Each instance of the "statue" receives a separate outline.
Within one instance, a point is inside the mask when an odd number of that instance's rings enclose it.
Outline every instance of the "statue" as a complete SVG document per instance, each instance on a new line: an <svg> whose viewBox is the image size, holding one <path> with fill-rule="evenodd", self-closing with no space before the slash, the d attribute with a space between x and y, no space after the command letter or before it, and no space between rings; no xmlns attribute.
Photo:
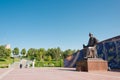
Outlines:
<svg viewBox="0 0 120 80"><path fill-rule="evenodd" d="M88 44L86 47L83 43L83 47L85 50L86 54L86 58L97 58L98 57L97 54L96 45L98 42L98 41L95 37L94 38L92 33L91 33L89 33L89 38L90 36Z"/></svg>

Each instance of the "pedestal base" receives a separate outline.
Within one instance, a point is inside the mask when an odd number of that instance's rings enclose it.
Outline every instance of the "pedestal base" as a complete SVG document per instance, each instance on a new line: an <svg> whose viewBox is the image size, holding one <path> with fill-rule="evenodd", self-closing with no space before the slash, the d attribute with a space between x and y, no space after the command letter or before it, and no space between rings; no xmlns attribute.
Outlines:
<svg viewBox="0 0 120 80"><path fill-rule="evenodd" d="M79 71L88 71L86 72L91 71L107 71L108 69L108 65L107 61L101 60L103 59L95 58L88 58L88 59L80 61L79 60L76 64L76 70Z"/></svg>

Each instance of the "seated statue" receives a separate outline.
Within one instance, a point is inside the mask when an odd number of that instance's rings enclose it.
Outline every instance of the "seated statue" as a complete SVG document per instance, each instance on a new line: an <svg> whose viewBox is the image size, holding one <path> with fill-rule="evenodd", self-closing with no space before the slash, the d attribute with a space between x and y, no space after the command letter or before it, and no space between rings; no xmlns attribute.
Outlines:
<svg viewBox="0 0 120 80"><path fill-rule="evenodd" d="M85 50L87 59L88 58L97 58L98 57L97 54L96 45L98 42L98 41L94 36L93 38L93 34L89 33L89 38L90 36L88 44L86 47L83 43L83 47Z"/></svg>

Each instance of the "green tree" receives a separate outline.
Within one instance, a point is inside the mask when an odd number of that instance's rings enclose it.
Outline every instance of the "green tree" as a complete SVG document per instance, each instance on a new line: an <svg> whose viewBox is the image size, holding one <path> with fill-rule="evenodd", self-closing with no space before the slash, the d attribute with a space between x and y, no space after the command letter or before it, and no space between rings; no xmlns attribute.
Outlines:
<svg viewBox="0 0 120 80"><path fill-rule="evenodd" d="M13 54L18 55L19 53L19 48L15 47L17 48L14 48L13 52L12 50Z"/></svg>
<svg viewBox="0 0 120 80"><path fill-rule="evenodd" d="M52 59L53 58L49 55L50 56L45 56L44 59L46 61L51 61Z"/></svg>
<svg viewBox="0 0 120 80"><path fill-rule="evenodd" d="M69 49L67 51L66 49L63 53L63 57L66 58L66 57L71 55L77 51Z"/></svg>
<svg viewBox="0 0 120 80"><path fill-rule="evenodd" d="M48 61L51 61L52 60L51 56L48 56Z"/></svg>
<svg viewBox="0 0 120 80"><path fill-rule="evenodd" d="M57 59L59 55L59 59L63 58L63 53L62 50L60 49L60 47L57 48ZM58 59L57 60L58 60Z"/></svg>
<svg viewBox="0 0 120 80"><path fill-rule="evenodd" d="M54 50L55 60L59 60L62 56L62 52L60 48L58 47L56 48L54 48Z"/></svg>
<svg viewBox="0 0 120 80"><path fill-rule="evenodd" d="M35 59L36 57L37 49L31 48L27 51L27 57L31 60Z"/></svg>
<svg viewBox="0 0 120 80"><path fill-rule="evenodd" d="M46 53L46 56L51 56L52 59L55 59L56 55L55 57L55 52L54 48L50 48L52 49L48 49Z"/></svg>
<svg viewBox="0 0 120 80"><path fill-rule="evenodd" d="M4 46L0 46L0 58L5 58L6 56L6 51Z"/></svg>
<svg viewBox="0 0 120 80"><path fill-rule="evenodd" d="M11 56L11 51L12 53L11 49L6 49L6 56L9 57Z"/></svg>
<svg viewBox="0 0 120 80"><path fill-rule="evenodd" d="M26 53L26 49L24 47L21 51L21 53L24 57Z"/></svg>
<svg viewBox="0 0 120 80"><path fill-rule="evenodd" d="M0 46L0 58L6 58L10 57L11 53L11 49L6 49L5 46Z"/></svg>
<svg viewBox="0 0 120 80"><path fill-rule="evenodd" d="M47 56L51 56L53 60L59 60L62 55L62 52L60 48L58 47L56 48L51 48L47 50L46 55Z"/></svg>
<svg viewBox="0 0 120 80"><path fill-rule="evenodd" d="M39 48L41 49L38 49L36 56L37 60L42 61L44 60L44 57L46 52L44 48Z"/></svg>

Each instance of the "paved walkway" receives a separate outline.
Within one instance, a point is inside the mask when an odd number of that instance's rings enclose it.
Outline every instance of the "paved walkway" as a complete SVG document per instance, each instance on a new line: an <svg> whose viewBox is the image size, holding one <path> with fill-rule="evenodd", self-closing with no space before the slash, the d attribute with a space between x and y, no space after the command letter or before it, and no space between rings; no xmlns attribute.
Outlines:
<svg viewBox="0 0 120 80"><path fill-rule="evenodd" d="M79 72L75 71L75 68L52 68L54 67L49 68L45 67L47 68L25 68L21 69L17 68L12 69L14 68L4 69L0 69L0 80L120 80L120 72Z"/></svg>

